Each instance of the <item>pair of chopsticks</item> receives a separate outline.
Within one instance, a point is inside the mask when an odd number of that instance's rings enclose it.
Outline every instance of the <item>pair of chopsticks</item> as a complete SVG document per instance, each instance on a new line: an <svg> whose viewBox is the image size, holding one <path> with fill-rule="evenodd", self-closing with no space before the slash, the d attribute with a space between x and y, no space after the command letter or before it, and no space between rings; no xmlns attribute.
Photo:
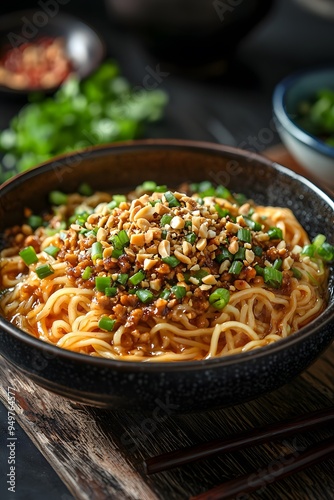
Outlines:
<svg viewBox="0 0 334 500"><path fill-rule="evenodd" d="M334 421L334 406L326 409L306 414L302 416L247 431L227 439L218 439L148 458L143 463L146 474L151 474L163 471L222 453L228 453L281 438L285 438L296 433L309 430ZM245 475L222 484L204 493L192 498L192 500L210 500L227 499L240 493L248 493L257 489L267 482L272 483L315 464L334 456L334 437L300 453L285 456L278 469L273 472L272 468L264 469L260 473Z"/></svg>

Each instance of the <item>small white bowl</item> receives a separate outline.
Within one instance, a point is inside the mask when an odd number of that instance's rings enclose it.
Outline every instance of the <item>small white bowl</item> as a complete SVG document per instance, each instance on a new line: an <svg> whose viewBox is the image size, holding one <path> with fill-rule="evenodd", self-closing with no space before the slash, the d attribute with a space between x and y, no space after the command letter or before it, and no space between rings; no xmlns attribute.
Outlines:
<svg viewBox="0 0 334 500"><path fill-rule="evenodd" d="M273 107L274 113L277 123L277 129L282 141L298 163L324 184L333 187L334 185L334 148L328 145L303 129L298 126L294 120L297 114L297 108L300 102L312 98L318 90L328 88L334 90L334 66L330 67L320 68L303 71L294 74L286 78L277 85L274 91L273 98Z"/></svg>

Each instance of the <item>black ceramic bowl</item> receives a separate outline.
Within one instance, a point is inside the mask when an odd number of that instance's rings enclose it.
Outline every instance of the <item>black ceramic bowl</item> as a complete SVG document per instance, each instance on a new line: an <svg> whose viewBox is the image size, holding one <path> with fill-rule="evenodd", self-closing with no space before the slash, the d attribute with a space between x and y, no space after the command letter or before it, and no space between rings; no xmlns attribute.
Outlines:
<svg viewBox="0 0 334 500"><path fill-rule="evenodd" d="M49 5L33 10L17 11L1 16L0 23L0 57L11 48L19 47L21 44L34 42L44 37L57 38L61 38L64 43L64 49L68 57L72 64L74 73L80 78L85 78L90 74L98 67L105 55L105 45L101 38L96 31L79 19L73 16L60 12L59 6L56 1L53 6ZM0 92L19 94L26 94L29 92L39 90L27 87L22 89L16 89L4 85L0 85ZM56 87L51 88L41 89L48 93L56 90Z"/></svg>
<svg viewBox="0 0 334 500"><path fill-rule="evenodd" d="M334 339L334 270L331 268L328 307L316 320L288 338L254 351L227 357L201 361L166 363L123 362L96 358L68 351L49 345L19 330L1 317L0 352L11 363L15 365L38 384L52 391L80 402L117 409L150 410L166 404L175 412L199 410L236 404L256 397L288 382L310 365ZM283 167L252 153L218 145L170 140L149 140L99 147L57 158L12 179L0 187L0 232L6 227L21 222L23 206L30 206L35 212L46 206L47 193L56 187L64 191L73 192L84 179L96 189L124 191L150 179L173 187L184 181L198 181L207 179L215 183L221 183L238 192L242 192L263 204L286 206L292 209L311 237L320 232L326 234L333 245L334 204L330 197L303 178Z"/></svg>

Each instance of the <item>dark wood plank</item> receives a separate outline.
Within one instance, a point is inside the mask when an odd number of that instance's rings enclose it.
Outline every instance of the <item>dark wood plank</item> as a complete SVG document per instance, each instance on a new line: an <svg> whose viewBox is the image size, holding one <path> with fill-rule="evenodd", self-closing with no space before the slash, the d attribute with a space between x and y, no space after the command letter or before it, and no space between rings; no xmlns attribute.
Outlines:
<svg viewBox="0 0 334 500"><path fill-rule="evenodd" d="M334 402L334 346L332 346L312 367L290 384L251 402L230 408L197 414L172 416L161 411L148 414L121 414L76 404L43 390L3 361L0 366L2 382L1 398L6 405L6 389L9 384L16 389L17 417L19 422L76 498L85 499L123 498L128 499L183 499L208 489L224 481L245 473L261 474L261 469L270 464L274 472L284 461L284 455L290 452L298 454L308 446L332 435L333 431L327 427L276 443L270 443L240 452L210 459L167 472L145 477L141 463L144 457L221 436L227 436L256 425L260 425L328 406ZM275 484L264 484L262 489L246 498L326 499L334 496L333 459Z"/></svg>

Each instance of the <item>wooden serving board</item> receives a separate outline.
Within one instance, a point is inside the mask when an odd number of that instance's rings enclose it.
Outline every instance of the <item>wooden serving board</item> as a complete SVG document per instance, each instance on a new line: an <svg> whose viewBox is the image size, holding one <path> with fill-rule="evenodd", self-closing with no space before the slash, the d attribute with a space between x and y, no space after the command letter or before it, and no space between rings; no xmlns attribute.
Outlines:
<svg viewBox="0 0 334 500"><path fill-rule="evenodd" d="M140 500L183 500L207 490L220 483L246 473L261 474L261 470L269 464L274 471L284 463L284 455L290 453L298 454L311 445L333 435L333 430L328 427L274 443L270 443L220 457L213 458L149 477L145 476L142 465L143 458L207 440L220 436L229 436L244 430L333 405L334 401L334 346L331 346L315 364L291 383L267 395L248 403L225 409L188 415L174 416L168 411L168 400L164 401L167 410L148 414L136 413L119 414L74 403L39 387L9 365L2 359L0 363L1 388L0 399L7 405L7 386L14 388L16 419L45 457L76 499L85 500L123 499ZM334 458L274 484L263 484L261 491L242 498L257 499L269 499L318 500L334 498Z"/></svg>

